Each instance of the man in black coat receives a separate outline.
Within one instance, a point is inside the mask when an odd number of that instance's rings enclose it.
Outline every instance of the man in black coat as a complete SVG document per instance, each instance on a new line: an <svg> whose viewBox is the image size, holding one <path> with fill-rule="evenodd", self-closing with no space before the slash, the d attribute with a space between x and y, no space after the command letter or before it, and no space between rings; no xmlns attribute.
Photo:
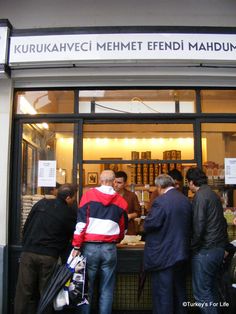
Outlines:
<svg viewBox="0 0 236 314"><path fill-rule="evenodd" d="M146 239L144 253L144 266L145 270L151 272L153 309L153 314L159 314L186 313L187 309L184 305L186 301L186 262L189 257L191 233L191 227L192 213L191 204L188 199L174 187L175 183L173 179L168 175L162 174L157 177L155 181L159 195L154 201L144 223L144 230L146 234Z"/></svg>
<svg viewBox="0 0 236 314"><path fill-rule="evenodd" d="M217 281L223 262L226 246L228 244L227 223L224 217L222 204L220 198L207 184L207 177L201 169L196 167L197 168L190 168L187 172L186 177L188 181L189 188L195 193L192 204L193 206L193 229L192 244L191 244L193 253L192 258L192 277L193 293L196 300L200 307L201 313L207 313L216 314L221 310L220 301L217 289Z"/></svg>
<svg viewBox="0 0 236 314"><path fill-rule="evenodd" d="M70 184L63 184L58 190L57 199L42 199L33 206L24 226L23 231L23 245L20 260L18 279L16 289L14 314L31 314L36 313L37 303L42 292L58 260L58 257L62 255L68 246L69 242L72 238L76 222L76 212L74 206L76 195L76 188Z"/></svg>

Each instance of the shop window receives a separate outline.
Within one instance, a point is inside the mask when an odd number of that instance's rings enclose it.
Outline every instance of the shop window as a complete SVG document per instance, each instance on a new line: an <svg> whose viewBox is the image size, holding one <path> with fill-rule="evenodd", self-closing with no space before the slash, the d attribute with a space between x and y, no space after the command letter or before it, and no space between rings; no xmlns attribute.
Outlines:
<svg viewBox="0 0 236 314"><path fill-rule="evenodd" d="M236 90L202 90L201 93L201 100L202 112L205 113L236 113Z"/></svg>
<svg viewBox="0 0 236 314"><path fill-rule="evenodd" d="M73 182L72 181L73 149L73 139L74 125L70 124L56 123L44 124L24 124L23 127L22 148L21 191L22 196L21 201L22 214L21 217L21 225L22 227L34 203L43 197L54 198L56 194L56 189L60 184Z"/></svg>
<svg viewBox="0 0 236 314"><path fill-rule="evenodd" d="M184 173L185 164L181 160L194 160L194 151L193 128L192 124L97 124L84 124L84 130L83 147L84 173L86 186L93 184L91 177L97 177L103 169L111 169L115 171L124 170L128 175L128 184L143 185L148 185L153 186L155 177L161 173L166 173L170 170L177 169ZM93 160L100 161L100 163L96 163L87 162Z"/></svg>
<svg viewBox="0 0 236 314"><path fill-rule="evenodd" d="M224 165L225 158L235 158L236 154L236 123L202 123L202 147L203 167L208 177L208 181L219 194L223 197L224 193L229 190L232 191L233 186L226 186L225 183L225 163ZM224 207L231 206L236 206L235 197L233 198L231 194L230 198L222 199Z"/></svg>
<svg viewBox="0 0 236 314"><path fill-rule="evenodd" d="M195 113L195 91L191 90L88 90L79 92L79 113L123 113L125 114L132 113Z"/></svg>
<svg viewBox="0 0 236 314"><path fill-rule="evenodd" d="M58 91L48 90L42 90L40 91L20 91L16 93L16 103L17 105L16 110L17 114L27 114L31 115L42 114L69 113L74 113L74 92L72 91L56 90Z"/></svg>

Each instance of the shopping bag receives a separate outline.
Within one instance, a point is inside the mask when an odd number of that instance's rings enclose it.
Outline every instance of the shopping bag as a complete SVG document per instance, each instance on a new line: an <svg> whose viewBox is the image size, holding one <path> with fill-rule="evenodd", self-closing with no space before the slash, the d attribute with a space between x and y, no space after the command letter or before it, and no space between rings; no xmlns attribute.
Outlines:
<svg viewBox="0 0 236 314"><path fill-rule="evenodd" d="M86 274L86 258L81 255L81 259L78 263L75 268L75 271L72 277L70 284L68 288L69 294L69 301L71 305L79 306L80 305L84 304L88 304L88 288Z"/></svg>
<svg viewBox="0 0 236 314"><path fill-rule="evenodd" d="M65 285L59 292L55 299L54 298L53 304L54 310L59 311L63 309L65 305L66 306L69 305L69 298L68 285ZM70 280L67 282L70 283Z"/></svg>
<svg viewBox="0 0 236 314"><path fill-rule="evenodd" d="M66 283L60 290L55 297L53 302L54 310L58 311L68 307L70 308L79 306L83 304L88 304L88 290L86 274L86 258L81 255L81 254L73 258L72 253L71 253L67 261L67 265L70 265L70 269L72 269L73 273L70 278Z"/></svg>
<svg viewBox="0 0 236 314"><path fill-rule="evenodd" d="M81 258L80 256L73 257L71 256L70 260L68 260L66 264L60 265L57 266L48 283L40 299L37 311L37 314L43 314L46 309L53 304L54 300L65 286L69 279L71 279L75 271L75 269L76 265L80 262Z"/></svg>

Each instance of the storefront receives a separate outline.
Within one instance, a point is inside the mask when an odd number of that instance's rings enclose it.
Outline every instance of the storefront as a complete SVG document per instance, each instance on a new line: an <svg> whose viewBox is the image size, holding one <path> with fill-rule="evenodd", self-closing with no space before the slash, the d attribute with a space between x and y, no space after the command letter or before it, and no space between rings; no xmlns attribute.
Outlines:
<svg viewBox="0 0 236 314"><path fill-rule="evenodd" d="M102 169L124 170L128 175L129 188L137 193L140 203L147 208L150 194L154 188L154 177L175 168L181 171L184 178L188 168L194 165L204 167L213 188L224 197L224 208L236 207L236 196L234 196L234 184L225 185L225 158L236 158L236 96L235 69L236 32L231 29L223 29L217 33L212 29L199 29L197 33L189 28L182 29L179 33L151 28L140 28L135 32L128 28L107 30L101 29L72 30L58 31L54 30L21 32L10 31L9 59L3 62L11 72L4 70L4 81L10 83L8 99L13 104L12 141L10 158L11 164L9 207L9 238L8 251L9 313L11 313L19 258L22 226L33 204L42 197L51 197L50 192L56 182L60 183L71 182L78 185L78 200L88 188L98 185L99 175ZM148 278L141 300L137 302L138 273L141 267L143 246L131 246L119 247L118 281L113 310L131 310L137 312L151 309L151 299ZM230 238L235 240L235 229L230 224L229 229ZM232 217L232 211L227 211L229 223ZM140 223L138 232L142 232Z"/></svg>

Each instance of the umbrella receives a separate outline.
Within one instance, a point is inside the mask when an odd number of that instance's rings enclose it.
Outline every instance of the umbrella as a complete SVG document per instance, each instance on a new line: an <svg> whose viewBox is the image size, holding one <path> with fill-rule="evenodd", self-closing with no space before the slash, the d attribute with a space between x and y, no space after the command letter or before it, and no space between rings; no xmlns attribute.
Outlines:
<svg viewBox="0 0 236 314"><path fill-rule="evenodd" d="M142 262L140 273L139 271L138 278L138 292L137 290L138 301L140 301L141 295L144 288L145 283L146 279L146 275L147 276L145 271L144 268L143 264Z"/></svg>
<svg viewBox="0 0 236 314"><path fill-rule="evenodd" d="M58 293L65 284L73 275L75 267L77 264L80 257L76 257L72 259L69 263L57 266L49 281L47 286L44 291L40 299L37 311L37 314L43 314L46 310L49 305L53 302L53 300Z"/></svg>

